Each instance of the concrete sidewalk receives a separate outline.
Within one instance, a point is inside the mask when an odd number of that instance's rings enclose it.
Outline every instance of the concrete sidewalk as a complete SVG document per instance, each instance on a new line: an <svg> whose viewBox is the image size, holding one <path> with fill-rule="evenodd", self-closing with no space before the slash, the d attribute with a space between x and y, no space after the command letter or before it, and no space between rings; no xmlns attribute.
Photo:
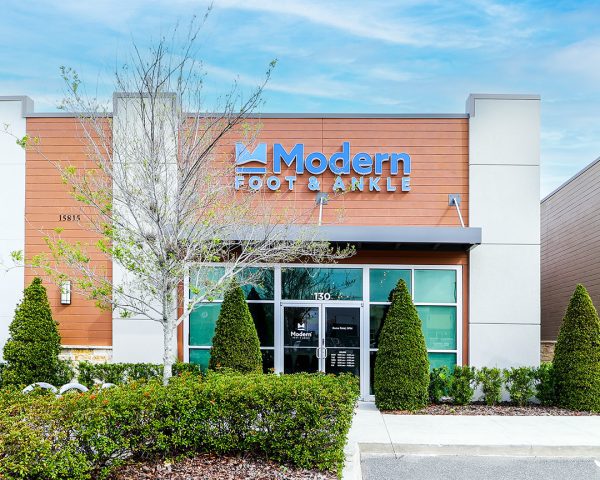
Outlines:
<svg viewBox="0 0 600 480"><path fill-rule="evenodd" d="M568 416L445 416L423 415L382 415L373 403L361 402L357 407L346 448L346 462L343 479L360 480L360 454L384 454L396 456L411 454L429 455L433 454L464 455L550 456L573 457L600 457L600 416L584 417Z"/></svg>

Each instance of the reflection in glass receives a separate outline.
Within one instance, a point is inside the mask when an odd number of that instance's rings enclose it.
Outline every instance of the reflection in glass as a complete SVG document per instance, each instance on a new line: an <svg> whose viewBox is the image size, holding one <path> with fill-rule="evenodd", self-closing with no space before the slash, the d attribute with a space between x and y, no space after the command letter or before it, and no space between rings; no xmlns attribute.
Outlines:
<svg viewBox="0 0 600 480"><path fill-rule="evenodd" d="M325 310L325 347L360 347L360 309L349 307L327 307Z"/></svg>
<svg viewBox="0 0 600 480"><path fill-rule="evenodd" d="M380 335L383 325L385 317L389 309L389 305L370 305L370 348L377 348L378 346L379 335Z"/></svg>
<svg viewBox="0 0 600 480"><path fill-rule="evenodd" d="M208 368L210 357L210 349L189 349L189 363L199 364L203 371L206 371Z"/></svg>
<svg viewBox="0 0 600 480"><path fill-rule="evenodd" d="M369 357L369 369L370 373L369 380L369 391L370 395L374 395L374 373L375 361L377 352L370 352Z"/></svg>
<svg viewBox="0 0 600 480"><path fill-rule="evenodd" d="M262 349L261 348L263 371L263 373L273 373L274 367L274 350Z"/></svg>
<svg viewBox="0 0 600 480"><path fill-rule="evenodd" d="M274 304L258 303L248 303L248 307L253 318L254 322L259 338L261 347L274 347Z"/></svg>
<svg viewBox="0 0 600 480"><path fill-rule="evenodd" d="M417 310L421 319L423 331L428 349L437 350L454 350L456 347L456 329L457 325L456 312L456 307L444 306L417 306Z"/></svg>
<svg viewBox="0 0 600 480"><path fill-rule="evenodd" d="M452 372L456 363L456 353L429 353L430 370L446 365Z"/></svg>
<svg viewBox="0 0 600 480"><path fill-rule="evenodd" d="M189 319L189 344L193 346L208 346L212 345L212 340L214 333L217 319L219 315L221 304L219 303L212 304L198 304L190 314Z"/></svg>
<svg viewBox="0 0 600 480"><path fill-rule="evenodd" d="M296 267L282 269L282 299L309 300L362 300L362 269L342 268L315 268ZM327 296L319 298L321 294Z"/></svg>
<svg viewBox="0 0 600 480"><path fill-rule="evenodd" d="M319 323L319 307L284 307L284 345L298 347L318 347Z"/></svg>
<svg viewBox="0 0 600 480"><path fill-rule="evenodd" d="M273 269L268 268L248 267L238 274L238 279L241 285L247 300L274 300L274 273Z"/></svg>
<svg viewBox="0 0 600 480"><path fill-rule="evenodd" d="M391 301L390 295L400 279L405 281L410 293L411 289L411 270L381 269L370 269L369 275L370 281L370 300L374 302L387 302Z"/></svg>
<svg viewBox="0 0 600 480"><path fill-rule="evenodd" d="M457 299L456 274L456 270L415 270L415 285L414 289L415 293L415 302L422 303L455 303Z"/></svg>
<svg viewBox="0 0 600 480"><path fill-rule="evenodd" d="M318 360L316 354L316 348L293 348L284 347L284 373L316 372L318 371Z"/></svg>

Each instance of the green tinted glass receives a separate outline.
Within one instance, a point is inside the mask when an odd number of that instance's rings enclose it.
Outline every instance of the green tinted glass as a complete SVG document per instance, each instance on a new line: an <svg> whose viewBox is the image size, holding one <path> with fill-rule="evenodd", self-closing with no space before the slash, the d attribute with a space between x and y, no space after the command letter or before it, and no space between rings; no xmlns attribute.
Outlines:
<svg viewBox="0 0 600 480"><path fill-rule="evenodd" d="M215 303L213 304L198 304L194 309L190 315L189 324L189 344L193 346L210 346L212 343L212 338L214 334L217 319L220 311L221 305L220 303Z"/></svg>
<svg viewBox="0 0 600 480"><path fill-rule="evenodd" d="M189 286L190 290L190 298L195 298L195 293L201 296L207 295L206 301L222 300L223 292L216 289L216 284L223 276L225 272L225 267L204 266L195 270L190 276L190 282Z"/></svg>
<svg viewBox="0 0 600 480"><path fill-rule="evenodd" d="M251 267L243 270L238 276L238 278L241 284L248 283L241 286L247 300L274 300L274 272L272 269Z"/></svg>
<svg viewBox="0 0 600 480"><path fill-rule="evenodd" d="M258 303L249 303L248 306L251 314L254 320L255 325L259 338L261 347L274 347L274 304Z"/></svg>
<svg viewBox="0 0 600 480"><path fill-rule="evenodd" d="M429 353L430 370L446 365L452 372L456 363L456 354L452 353Z"/></svg>
<svg viewBox="0 0 600 480"><path fill-rule="evenodd" d="M414 301L420 303L452 303L456 302L457 297L456 274L456 270L415 270Z"/></svg>
<svg viewBox="0 0 600 480"><path fill-rule="evenodd" d="M208 368L210 357L210 349L189 349L189 362L200 365L203 371L206 371Z"/></svg>
<svg viewBox="0 0 600 480"><path fill-rule="evenodd" d="M385 316L389 308L389 305L370 305L370 348L378 348L378 342Z"/></svg>
<svg viewBox="0 0 600 480"><path fill-rule="evenodd" d="M411 290L411 270L379 269L370 269L370 301L379 302L386 302L391 301L390 296L391 292L395 287L399 280L404 280L410 292Z"/></svg>
<svg viewBox="0 0 600 480"><path fill-rule="evenodd" d="M282 268L282 299L307 300L362 300L362 269L342 268L300 268Z"/></svg>
<svg viewBox="0 0 600 480"><path fill-rule="evenodd" d="M452 350L456 349L456 332L457 330L456 307L442 306L416 306L417 310L422 323L422 327L428 349L435 350Z"/></svg>

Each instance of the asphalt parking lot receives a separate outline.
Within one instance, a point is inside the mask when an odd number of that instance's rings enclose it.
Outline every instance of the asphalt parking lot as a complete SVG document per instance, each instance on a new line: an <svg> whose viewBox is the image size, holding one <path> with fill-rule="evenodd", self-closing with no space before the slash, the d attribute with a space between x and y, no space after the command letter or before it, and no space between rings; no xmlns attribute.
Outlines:
<svg viewBox="0 0 600 480"><path fill-rule="evenodd" d="M600 479L600 463L592 458L541 457L464 456L451 455L437 456L406 455L397 457L389 455L365 455L361 461L362 480L593 480Z"/></svg>

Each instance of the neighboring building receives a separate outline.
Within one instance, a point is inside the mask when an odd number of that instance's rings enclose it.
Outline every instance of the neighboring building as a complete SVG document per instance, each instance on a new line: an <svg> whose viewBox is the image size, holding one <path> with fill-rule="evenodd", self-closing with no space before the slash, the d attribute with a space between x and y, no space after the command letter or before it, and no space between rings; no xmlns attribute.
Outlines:
<svg viewBox="0 0 600 480"><path fill-rule="evenodd" d="M357 255L337 265L275 265L264 270L264 280L247 299L261 338L265 366L283 372L305 370L350 371L361 376L362 398L370 398L370 383L378 333L392 287L400 277L407 280L422 320L432 365L455 364L507 367L540 363L540 277L539 178L540 100L537 95L471 95L467 100L467 114L265 114L260 116L261 128L258 141L266 143L267 158L273 158L274 143L288 152L297 144L304 144L306 152L321 152L328 156L348 148L350 157L364 151L367 163L385 152L391 154L381 173L354 173L342 177L346 184L363 181L365 186L331 199L324 207L320 235L329 241L356 244ZM25 152L14 145L14 139L0 136L0 201L3 223L0 253L6 258L8 251L20 248L29 256L44 249L41 230L62 226L70 239L90 238L76 223L63 220L78 209L56 171L34 148ZM90 301L75 297L70 305L60 305L59 288L49 285L49 297L66 352L78 358L161 362L162 338L159 325L145 320L120 319L116 313L98 311ZM85 160L85 147L79 138L77 117L62 113L35 113L28 97L0 97L0 123L9 124L18 136L26 132L41 139L39 147L46 157L78 165ZM178 332L178 352L182 360L206 364L219 302L200 306ZM23 286L31 281L34 273L25 270L0 279L0 345L6 337L8 325ZM314 203L318 192L307 188L309 173L298 172L293 192L278 194L278 201ZM329 171L317 176L324 191L330 191L336 177ZM115 95L115 116L121 111L117 106L132 96ZM312 332L310 340L296 340L306 331ZM235 156L235 143L222 146ZM459 197L460 211L451 199ZM117 276L119 270L103 262Z"/></svg>
<svg viewBox="0 0 600 480"><path fill-rule="evenodd" d="M577 284L582 283L590 294L595 305L600 308L600 238L598 234L600 227L600 157L545 197L541 202L541 283L542 289L541 304L542 308L541 327L541 335L544 359L548 360L552 359L554 346L569 300Z"/></svg>

